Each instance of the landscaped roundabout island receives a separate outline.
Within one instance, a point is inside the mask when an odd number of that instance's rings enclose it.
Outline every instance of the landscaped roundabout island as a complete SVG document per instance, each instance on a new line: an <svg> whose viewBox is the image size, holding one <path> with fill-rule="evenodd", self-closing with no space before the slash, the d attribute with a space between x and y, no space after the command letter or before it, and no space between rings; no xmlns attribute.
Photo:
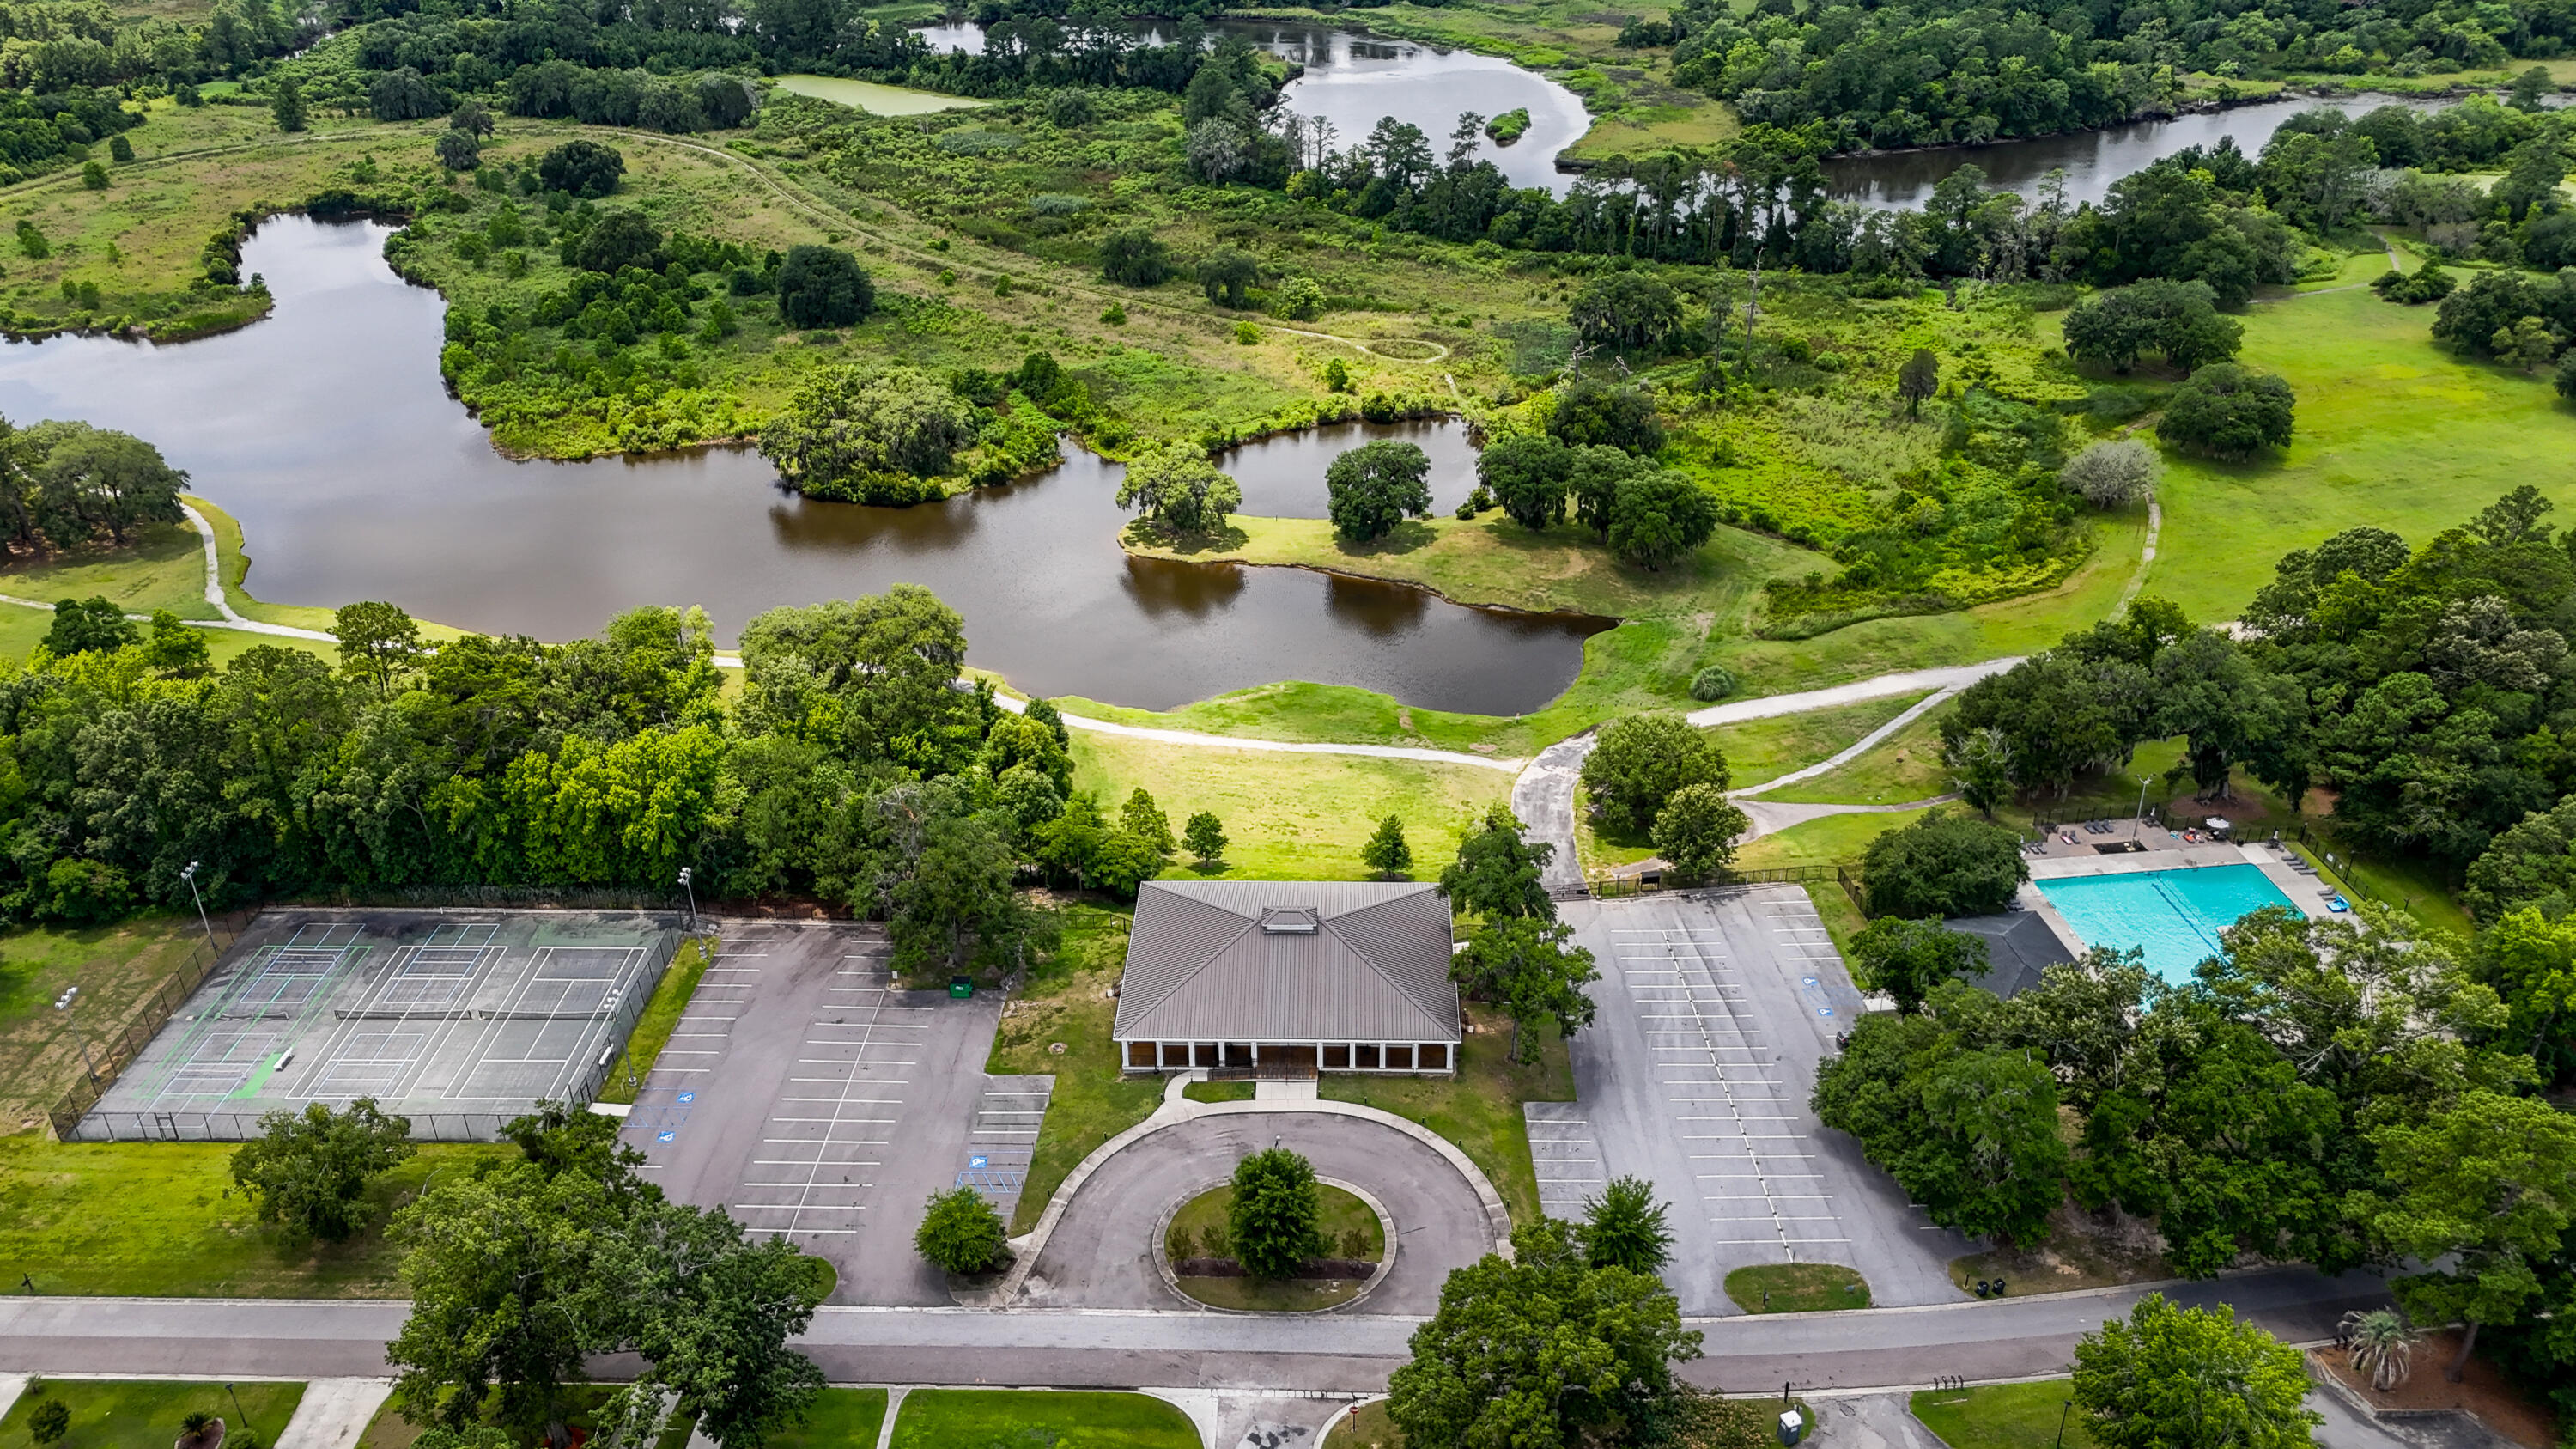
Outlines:
<svg viewBox="0 0 2576 1449"><path fill-rule="evenodd" d="M1321 1251L1289 1263L1272 1262L1270 1276L1257 1275L1244 1257L1260 1255L1237 1244L1234 1208L1239 1192L1232 1182L1211 1187L1179 1202L1165 1223L1157 1245L1167 1282L1182 1295L1214 1308L1260 1312L1305 1312L1336 1308L1356 1301L1382 1278L1391 1264L1395 1225L1357 1191L1312 1179L1311 1169L1292 1153L1262 1153L1246 1159L1238 1178L1248 1170L1258 1176L1272 1158L1286 1157L1305 1170L1313 1198L1312 1226ZM1293 1205L1287 1231L1296 1232Z"/></svg>

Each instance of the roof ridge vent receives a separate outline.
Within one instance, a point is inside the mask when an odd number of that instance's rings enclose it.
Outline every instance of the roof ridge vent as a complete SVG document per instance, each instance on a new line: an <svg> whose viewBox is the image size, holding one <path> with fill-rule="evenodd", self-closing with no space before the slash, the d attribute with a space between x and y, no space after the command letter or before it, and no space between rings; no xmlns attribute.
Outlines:
<svg viewBox="0 0 2576 1449"><path fill-rule="evenodd" d="M1319 914L1314 908L1265 908L1259 923L1260 930L1266 934L1313 935L1319 931Z"/></svg>

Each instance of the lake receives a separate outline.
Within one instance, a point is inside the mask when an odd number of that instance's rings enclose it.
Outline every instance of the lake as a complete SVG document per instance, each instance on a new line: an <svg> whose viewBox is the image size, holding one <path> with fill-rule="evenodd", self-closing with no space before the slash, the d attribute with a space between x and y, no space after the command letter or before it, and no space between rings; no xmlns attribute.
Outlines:
<svg viewBox="0 0 2576 1449"><path fill-rule="evenodd" d="M0 412L20 423L70 417L144 436L243 526L253 564L247 586L262 600L322 606L379 598L456 627L561 640L595 633L612 613L642 604L704 604L725 639L762 608L879 592L899 581L929 586L965 617L974 661L1027 690L1157 709L1284 678L1355 686L1427 708L1505 715L1529 712L1559 695L1579 671L1583 641L1610 621L1468 609L1423 591L1300 570L1137 560L1119 549L1118 466L1071 448L1062 467L1038 479L904 510L807 501L784 487L757 453L738 448L570 463L506 460L437 376L444 304L435 292L401 283L381 258L385 226L278 217L245 244L244 271L264 274L278 302L272 318L229 335L165 347L93 337L0 345ZM1319 510L1328 447L1302 436L1241 448L1228 461L1253 495ZM1415 426L1454 472L1465 439L1454 424Z"/></svg>
<svg viewBox="0 0 2576 1449"><path fill-rule="evenodd" d="M1580 97L1557 83L1500 58L1306 24L1229 19L1210 24L1210 36L1235 35L1272 54L1305 66L1305 74L1285 89L1283 102L1301 117L1327 119L1337 131L1336 150L1362 143L1381 118L1391 117L1422 129L1437 155L1445 159L1449 135L1461 112L1472 111L1487 118L1524 106L1532 113L1529 131L1506 148L1480 136L1476 157L1491 161L1518 187L1544 187L1563 195L1576 178L1555 171L1554 157L1588 131L1590 120ZM971 23L914 27L935 50L983 51L982 28ZM1166 32L1148 27L1138 32L1146 43L1166 43Z"/></svg>
<svg viewBox="0 0 2576 1449"><path fill-rule="evenodd" d="M2285 120L2300 112L2326 105L2354 116L2390 103L2431 111L2452 101L2368 94L2354 96L2273 101L2077 133L1969 147L1947 147L1828 159L1824 163L1832 195L1839 199L1909 209L1923 207L1937 182L1971 163L1985 171L1987 185L2030 195L2050 170L2065 169L2068 204L2103 201L2114 183L2164 157L2194 145L2213 147L2227 136L2249 157L2257 156Z"/></svg>

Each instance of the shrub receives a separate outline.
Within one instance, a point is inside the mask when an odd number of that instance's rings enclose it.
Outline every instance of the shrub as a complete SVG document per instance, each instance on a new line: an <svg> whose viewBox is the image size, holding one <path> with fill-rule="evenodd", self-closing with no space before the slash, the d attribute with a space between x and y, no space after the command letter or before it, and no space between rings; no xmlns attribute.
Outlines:
<svg viewBox="0 0 2576 1449"><path fill-rule="evenodd" d="M838 327L864 320L873 307L873 281L848 250L810 244L791 247L780 269L777 284L781 317L796 328Z"/></svg>
<svg viewBox="0 0 2576 1449"><path fill-rule="evenodd" d="M1864 855L1861 876L1870 915L1947 918L1991 914L2003 910L2028 872L2017 834L2009 829L1935 808L1910 826L1879 835Z"/></svg>
<svg viewBox="0 0 2576 1449"><path fill-rule="evenodd" d="M2224 458L2248 458L2265 447L2286 448L2293 436L2295 396L2287 383L2275 375L2255 373L2230 362L2200 368L2168 403L2157 430L2166 442Z"/></svg>
<svg viewBox="0 0 2576 1449"><path fill-rule="evenodd" d="M962 1275L989 1271L1004 1259L1006 1228L998 1213L981 1193L971 1188L959 1187L930 1196L921 1225L916 1231L915 1246L923 1258L945 1271Z"/></svg>
<svg viewBox="0 0 2576 1449"><path fill-rule="evenodd" d="M546 190L564 192L576 197L598 199L615 191L625 166L621 152L596 142L576 139L554 147L540 157L536 171Z"/></svg>
<svg viewBox="0 0 2576 1449"><path fill-rule="evenodd" d="M1171 263L1168 249L1148 231L1142 228L1132 228L1109 234L1101 240L1099 252L1104 277L1110 281L1133 287L1151 287L1159 285L1171 275Z"/></svg>
<svg viewBox="0 0 2576 1449"><path fill-rule="evenodd" d="M1700 670L1692 677L1689 692L1693 700L1705 703L1723 699L1735 690L1737 682L1731 671L1721 665L1710 665Z"/></svg>
<svg viewBox="0 0 2576 1449"><path fill-rule="evenodd" d="M630 265L657 271L661 264L662 236L639 213L624 208L604 212L573 246L572 262L583 270L611 275ZM451 130L441 135L456 136L464 134Z"/></svg>
<svg viewBox="0 0 2576 1449"><path fill-rule="evenodd" d="M33 1443L40 1445L52 1444L60 1440L67 1434L70 1424L70 1414L67 1406L61 1400L48 1398L34 1407L30 1412L26 1421Z"/></svg>
<svg viewBox="0 0 2576 1449"><path fill-rule="evenodd" d="M1291 277L1284 280L1274 292L1271 308L1273 315L1283 320L1306 321L1319 317L1324 309L1325 295L1320 285L1308 277Z"/></svg>
<svg viewBox="0 0 2576 1449"><path fill-rule="evenodd" d="M2160 466L2153 450L2133 438L2096 442L2067 462L2060 479L2068 488L2095 505L2107 508L2142 500L2152 494Z"/></svg>

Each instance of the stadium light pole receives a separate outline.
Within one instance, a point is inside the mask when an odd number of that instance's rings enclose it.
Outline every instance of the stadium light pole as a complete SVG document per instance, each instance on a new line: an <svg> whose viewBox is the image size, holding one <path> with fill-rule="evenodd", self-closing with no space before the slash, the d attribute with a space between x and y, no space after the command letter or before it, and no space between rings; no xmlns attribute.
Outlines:
<svg viewBox="0 0 2576 1449"><path fill-rule="evenodd" d="M195 878L201 862L192 860L180 873L180 879L190 885L193 900L200 915L202 928L210 948L215 947L210 925Z"/></svg>
<svg viewBox="0 0 2576 1449"><path fill-rule="evenodd" d="M72 1012L81 988L74 984L53 1002L54 1009L64 1012L80 1044L89 1078L93 1086L97 1085L98 1073L88 1036Z"/></svg>
<svg viewBox="0 0 2576 1449"><path fill-rule="evenodd" d="M688 894L690 927L693 933L697 924L693 885L693 868L685 866L679 870L677 881Z"/></svg>

